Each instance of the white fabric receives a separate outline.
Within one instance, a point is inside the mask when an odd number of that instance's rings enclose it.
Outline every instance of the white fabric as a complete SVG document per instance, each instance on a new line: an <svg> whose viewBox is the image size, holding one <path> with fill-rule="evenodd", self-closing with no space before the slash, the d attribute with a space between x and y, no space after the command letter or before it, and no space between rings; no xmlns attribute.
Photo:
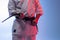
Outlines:
<svg viewBox="0 0 60 40"><path fill-rule="evenodd" d="M15 12L20 13L18 12L23 13L24 13L25 16L27 16L31 17L36 15L37 14L41 14L42 16L43 11L42 13L42 8L41 7L38 0L23 0L25 1L21 0L23 1L19 0L9 0L8 8L10 16L12 12L12 11ZM15 6L20 8L22 9L15 8ZM14 11L12 10L16 10ZM31 4L28 4L29 3Z"/></svg>

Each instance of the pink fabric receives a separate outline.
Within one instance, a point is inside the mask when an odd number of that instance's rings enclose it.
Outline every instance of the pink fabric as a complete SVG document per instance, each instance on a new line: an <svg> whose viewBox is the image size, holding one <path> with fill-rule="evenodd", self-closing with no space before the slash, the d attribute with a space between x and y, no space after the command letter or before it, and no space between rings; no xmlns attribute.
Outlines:
<svg viewBox="0 0 60 40"><path fill-rule="evenodd" d="M35 13L38 14L42 15L43 13L42 8L39 2L39 0L29 0L28 3L28 10L27 11L29 16L35 16Z"/></svg>

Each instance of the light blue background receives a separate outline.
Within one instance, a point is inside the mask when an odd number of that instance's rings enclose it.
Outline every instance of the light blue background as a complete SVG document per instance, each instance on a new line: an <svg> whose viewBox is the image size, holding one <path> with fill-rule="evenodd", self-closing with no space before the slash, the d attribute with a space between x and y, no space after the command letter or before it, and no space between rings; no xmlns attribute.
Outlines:
<svg viewBox="0 0 60 40"><path fill-rule="evenodd" d="M60 0L40 0L44 13L42 17L41 15L41 19L40 17L38 24L39 31L37 36L37 40L60 40ZM1 23L1 21L8 17L8 10L7 6L8 4L8 0L0 0L0 40L11 40L12 39L11 36L12 38L11 31L13 23L13 22L15 18L13 17L3 23Z"/></svg>

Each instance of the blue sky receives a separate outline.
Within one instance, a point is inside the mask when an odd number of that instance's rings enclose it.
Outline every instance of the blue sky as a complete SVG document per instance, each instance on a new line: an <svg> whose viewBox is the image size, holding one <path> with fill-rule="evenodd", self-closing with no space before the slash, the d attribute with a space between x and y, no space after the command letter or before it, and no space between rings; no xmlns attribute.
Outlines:
<svg viewBox="0 0 60 40"><path fill-rule="evenodd" d="M41 19L40 17L38 24L39 31L37 36L37 40L59 40L60 38L60 7L59 9L60 5L59 3L60 1L58 0L40 0L44 13L42 17L41 15ZM9 19L3 23L1 23L1 21L8 17L9 16L8 11L8 0L0 0L0 6L1 4L0 8L0 40L11 40L12 38L11 31L13 23L13 22L15 18L13 17Z"/></svg>

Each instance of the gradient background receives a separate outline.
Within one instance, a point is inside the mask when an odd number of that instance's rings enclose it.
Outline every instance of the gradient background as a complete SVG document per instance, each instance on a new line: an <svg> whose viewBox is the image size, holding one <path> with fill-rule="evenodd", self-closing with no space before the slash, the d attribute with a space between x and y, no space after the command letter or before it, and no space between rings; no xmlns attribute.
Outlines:
<svg viewBox="0 0 60 40"><path fill-rule="evenodd" d="M40 17L38 24L39 31L37 36L37 40L60 40L60 2L59 4L60 0L40 0L44 13L42 17L41 15L41 19ZM13 17L3 23L1 23L1 21L8 17L9 16L8 11L8 0L0 0L0 36L0 40L12 40L11 30L12 28L13 22L15 18Z"/></svg>

